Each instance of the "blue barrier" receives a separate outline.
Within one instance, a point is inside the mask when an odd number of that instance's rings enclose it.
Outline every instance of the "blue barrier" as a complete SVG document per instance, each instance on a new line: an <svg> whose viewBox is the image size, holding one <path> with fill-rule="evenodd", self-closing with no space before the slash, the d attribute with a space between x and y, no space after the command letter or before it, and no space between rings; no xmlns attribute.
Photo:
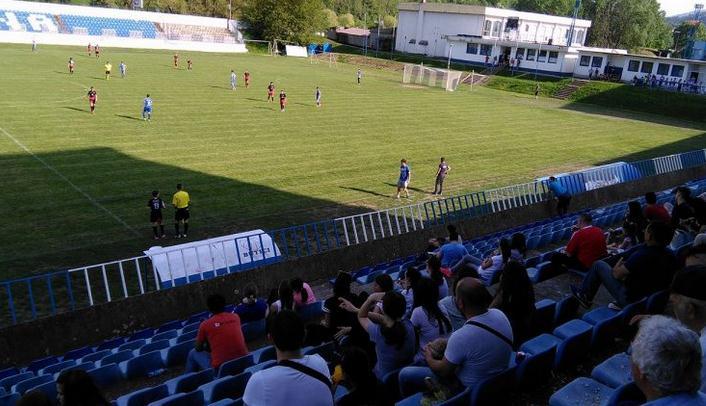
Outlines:
<svg viewBox="0 0 706 406"><path fill-rule="evenodd" d="M241 272L270 263L314 255L340 248L436 226L545 201L552 197L543 178L533 182L443 198L412 205L270 230L260 235L260 247L262 247L262 235L267 234L280 251L279 256L211 270L179 279L161 280L148 257L143 256L18 279L0 282L0 302L5 304L0 310L0 325L13 324L83 307L111 301L118 297L128 297L235 272ZM706 149L628 163L619 163L556 176L572 194L579 194L598 187L631 181L658 174L706 165ZM235 246L238 258L243 254L247 258L255 253L248 237L247 248Z"/></svg>

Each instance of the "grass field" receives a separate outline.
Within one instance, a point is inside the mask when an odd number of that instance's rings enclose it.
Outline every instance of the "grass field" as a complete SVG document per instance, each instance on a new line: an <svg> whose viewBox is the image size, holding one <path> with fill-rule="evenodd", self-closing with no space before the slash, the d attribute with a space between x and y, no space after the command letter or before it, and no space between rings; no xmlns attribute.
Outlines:
<svg viewBox="0 0 706 406"><path fill-rule="evenodd" d="M83 48L41 46L34 55L27 46L1 45L0 50L0 169L1 217L4 221L0 238L0 267L3 279L139 254L152 244L146 204L151 190L160 189L168 202L177 182L183 182L193 198L190 239L198 239L221 233L273 227L429 199L437 161L444 155L453 169L447 181L447 194L477 190L614 160L642 158L704 147L704 125L579 105L483 88L446 93L440 90L402 87L399 72L365 69L362 86L355 85L355 66L341 63L334 68L300 59L276 58L261 55L181 54L182 63L192 57L195 70L173 69L171 52L104 49L100 60L87 56ZM411 160L413 198L399 202L392 198L400 157ZM265 87L270 80L287 91L290 104L285 113L265 101ZM242 88L242 75L237 92L229 90L229 70L248 70L254 75L250 90ZM147 92L154 98L153 122L140 121L141 102ZM89 114L85 94L89 85L97 87L99 98L96 115ZM104 81L103 65L107 59L114 65L113 79ZM314 107L314 90L317 85L323 90L323 108ZM115 72L121 59L128 65L128 77L122 80ZM76 59L76 73L70 76L65 65L70 55Z"/></svg>

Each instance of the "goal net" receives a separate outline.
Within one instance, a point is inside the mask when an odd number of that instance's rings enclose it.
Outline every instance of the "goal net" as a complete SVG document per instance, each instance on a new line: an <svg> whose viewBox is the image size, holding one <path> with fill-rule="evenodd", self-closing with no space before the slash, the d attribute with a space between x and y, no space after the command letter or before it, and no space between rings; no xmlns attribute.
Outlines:
<svg viewBox="0 0 706 406"><path fill-rule="evenodd" d="M461 82L461 76L462 72L458 71L436 68L432 68L414 64L405 64L402 83L407 84L414 84L432 87L438 87L443 88L447 91L454 91Z"/></svg>

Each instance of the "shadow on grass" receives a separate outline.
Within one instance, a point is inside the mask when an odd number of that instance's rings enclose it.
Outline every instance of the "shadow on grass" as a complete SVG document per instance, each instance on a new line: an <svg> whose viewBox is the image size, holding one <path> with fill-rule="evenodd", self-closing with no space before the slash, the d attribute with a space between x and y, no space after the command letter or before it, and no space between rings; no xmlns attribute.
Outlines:
<svg viewBox="0 0 706 406"><path fill-rule="evenodd" d="M382 197L388 197L388 198L392 196L391 194L384 194L377 192L360 188L343 186L340 186L341 189L344 189L359 192L364 193L375 196Z"/></svg>
<svg viewBox="0 0 706 406"><path fill-rule="evenodd" d="M77 111L78 112L89 113L91 112L87 109L84 109L76 107L70 106L65 106L62 108L69 110Z"/></svg>
<svg viewBox="0 0 706 406"><path fill-rule="evenodd" d="M427 190L425 190L414 187L409 187L408 185L408 190L414 191L426 194L430 194L432 193ZM383 184L385 184L392 187L396 190L397 186L397 184L395 183L386 182Z"/></svg>
<svg viewBox="0 0 706 406"><path fill-rule="evenodd" d="M115 114L115 116L120 118L137 121L144 121L142 120L144 119L133 116L117 114Z"/></svg>
<svg viewBox="0 0 706 406"><path fill-rule="evenodd" d="M702 149L706 147L706 132L698 135L685 139L657 146L637 152L613 158L609 160L596 163L596 165L603 165L619 161L630 162L653 158Z"/></svg>

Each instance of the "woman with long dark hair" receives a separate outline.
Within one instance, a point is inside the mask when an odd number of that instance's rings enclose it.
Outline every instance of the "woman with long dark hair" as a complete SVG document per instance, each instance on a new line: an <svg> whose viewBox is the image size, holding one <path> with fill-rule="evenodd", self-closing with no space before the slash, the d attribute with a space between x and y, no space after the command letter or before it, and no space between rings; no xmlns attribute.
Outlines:
<svg viewBox="0 0 706 406"><path fill-rule="evenodd" d="M535 296L533 286L528 276L525 266L515 260L510 260L505 266L501 275L498 289L490 307L499 309L506 315L511 324L515 346L518 346L530 336L530 325L532 316L535 310Z"/></svg>
<svg viewBox="0 0 706 406"><path fill-rule="evenodd" d="M108 406L111 404L106 399L94 382L90 375L85 370L74 369L62 373L56 380L57 392L57 399L59 406Z"/></svg>
<svg viewBox="0 0 706 406"><path fill-rule="evenodd" d="M511 258L519 262L524 262L526 255L527 248L526 243L526 236L522 233L514 233L511 237Z"/></svg>
<svg viewBox="0 0 706 406"><path fill-rule="evenodd" d="M295 304L293 294L289 281L285 280L280 283L278 290L278 300L271 304L268 315L277 313L282 310L295 310Z"/></svg>
<svg viewBox="0 0 706 406"><path fill-rule="evenodd" d="M293 292L293 299L296 306L302 306L316 302L316 298L311 287L300 278L293 278L290 283L290 287Z"/></svg>
<svg viewBox="0 0 706 406"><path fill-rule="evenodd" d="M436 256L430 256L427 262L427 269L428 275L435 284L438 290L438 296L441 298L448 296L448 285L445 278L443 273L441 271L441 260Z"/></svg>
<svg viewBox="0 0 706 406"><path fill-rule="evenodd" d="M438 338L447 337L452 331L452 327L449 319L445 312L440 309L439 304L439 297L437 285L430 279L424 278L418 283L414 293L414 303L410 321L414 327L418 341L418 350L415 355L414 362L420 364L424 364L424 349L428 343L432 342Z"/></svg>
<svg viewBox="0 0 706 406"><path fill-rule="evenodd" d="M626 227L633 233L627 237L629 237L638 243L644 243L644 232L648 222L643 213L642 205L637 201L629 201L626 215L624 219L623 226L625 232Z"/></svg>

